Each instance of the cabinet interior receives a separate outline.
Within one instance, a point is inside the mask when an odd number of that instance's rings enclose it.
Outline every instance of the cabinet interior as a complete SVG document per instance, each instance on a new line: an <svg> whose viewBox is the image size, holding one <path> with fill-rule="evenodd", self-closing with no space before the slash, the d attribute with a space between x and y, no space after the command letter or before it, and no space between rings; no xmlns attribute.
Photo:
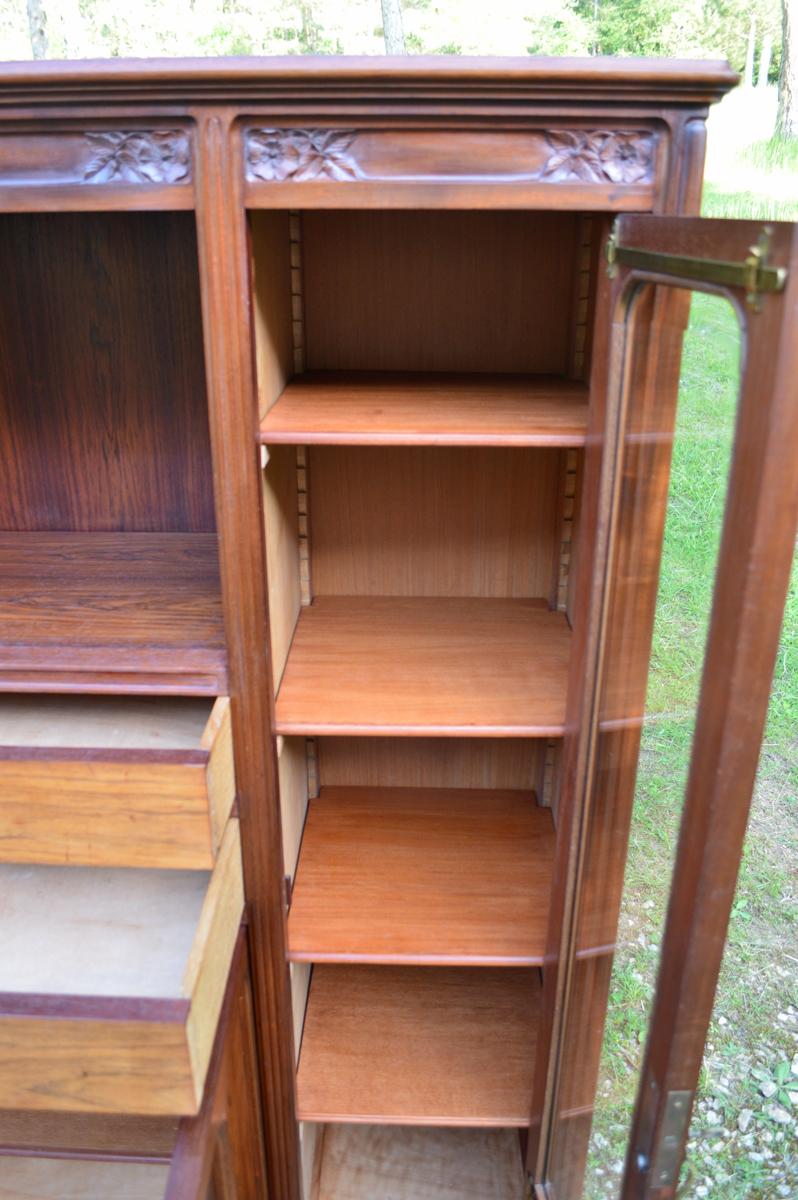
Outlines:
<svg viewBox="0 0 798 1200"><path fill-rule="evenodd" d="M143 670L148 651L156 673L218 673L223 657L213 489L195 229L193 213L11 213L0 216L0 243L6 282L0 306L0 336L4 349L0 378L0 469L5 483L0 500L0 605L5 639L0 661L10 683L19 681L25 662L37 668L41 685L94 675L99 683L112 672Z"/></svg>
<svg viewBox="0 0 798 1200"><path fill-rule="evenodd" d="M263 469L263 499L285 869L291 891L288 931L305 1195L334 1200L351 1159L425 1151L434 1160L499 1145L524 1193L519 1130L529 1127L537 1020L547 932L579 536L598 221L583 212L314 211L249 213ZM496 1196L514 1195L505 1181Z"/></svg>

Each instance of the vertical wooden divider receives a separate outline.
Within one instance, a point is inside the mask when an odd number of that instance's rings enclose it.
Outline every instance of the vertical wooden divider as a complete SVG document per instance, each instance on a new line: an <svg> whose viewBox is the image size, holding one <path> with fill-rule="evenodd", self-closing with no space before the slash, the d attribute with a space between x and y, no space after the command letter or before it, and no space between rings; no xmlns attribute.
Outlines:
<svg viewBox="0 0 798 1200"><path fill-rule="evenodd" d="M269 636L268 599L257 430L258 411L252 327L250 273L240 140L231 109L208 109L198 114L195 167L196 211L217 529L228 658L237 782L260 1057L260 1078L264 1106L269 1200L299 1200L299 1150L295 1106L290 984L285 952L286 937L276 743L273 733L274 698Z"/></svg>

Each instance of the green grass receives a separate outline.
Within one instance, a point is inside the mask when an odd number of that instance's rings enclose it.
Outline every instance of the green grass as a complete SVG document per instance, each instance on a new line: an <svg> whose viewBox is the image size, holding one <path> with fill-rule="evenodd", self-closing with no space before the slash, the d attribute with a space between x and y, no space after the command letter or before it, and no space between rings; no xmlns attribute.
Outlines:
<svg viewBox="0 0 798 1200"><path fill-rule="evenodd" d="M798 139L776 135L766 141L758 141L745 148L740 157L743 162L747 162L766 173L774 171L787 170L798 173Z"/></svg>
<svg viewBox="0 0 798 1200"><path fill-rule="evenodd" d="M648 1018L688 764L732 442L741 339L732 307L717 297L695 296L684 349L679 408L647 706L650 718L644 731L617 954L614 967L586 1192L588 1200L616 1196ZM753 808L694 1117L681 1197L763 1200L798 1196L798 1077L790 1072L798 1046L798 752L798 572L793 573ZM705 215L798 221L798 145L775 140L748 148L746 159L761 169L762 191L733 193L706 186ZM795 170L795 187L783 189L792 198L776 200L769 193L769 174ZM777 1099L794 1120L788 1128L773 1120L765 1090L778 1085ZM737 1127L741 1111L753 1114L745 1133ZM778 1079L791 1081L795 1099Z"/></svg>

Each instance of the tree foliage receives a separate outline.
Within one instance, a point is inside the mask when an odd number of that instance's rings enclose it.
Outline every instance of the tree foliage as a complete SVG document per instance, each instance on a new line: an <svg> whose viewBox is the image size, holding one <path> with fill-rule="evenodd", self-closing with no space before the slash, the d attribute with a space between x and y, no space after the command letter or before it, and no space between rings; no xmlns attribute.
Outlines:
<svg viewBox="0 0 798 1200"><path fill-rule="evenodd" d="M406 48L409 53L665 55L727 57L738 70L743 68L751 20L755 21L758 48L767 33L773 38L774 51L769 76L778 78L782 42L780 0L505 0L486 6L483 0L400 0ZM200 54L384 54L383 0L132 0L120 7L118 0L35 0L34 7L46 12L49 57ZM0 0L0 54L5 58L31 57L32 49L26 13L19 0ZM384 0L398 10L399 0Z"/></svg>
<svg viewBox="0 0 798 1200"><path fill-rule="evenodd" d="M590 29L590 52L596 54L693 57L726 57L736 69L743 71L749 32L753 21L760 46L764 35L770 35L776 52L770 63L770 78L775 81L778 77L781 36L781 12L779 0L572 0L574 12L582 18Z"/></svg>

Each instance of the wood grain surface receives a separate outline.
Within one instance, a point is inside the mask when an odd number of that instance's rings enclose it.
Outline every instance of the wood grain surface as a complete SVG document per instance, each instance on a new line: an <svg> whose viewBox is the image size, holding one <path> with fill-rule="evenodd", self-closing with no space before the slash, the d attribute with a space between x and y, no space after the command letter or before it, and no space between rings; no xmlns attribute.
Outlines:
<svg viewBox="0 0 798 1200"><path fill-rule="evenodd" d="M519 789L530 791L536 787L541 769L541 753L545 748L545 741L516 738L431 738L325 737L317 740L319 779L322 787L401 787Z"/></svg>
<svg viewBox="0 0 798 1200"><path fill-rule="evenodd" d="M567 368L569 334L567 318L572 290L578 226L576 216L570 213L385 211L308 212L302 213L306 370L384 371L507 372L565 375Z"/></svg>
<svg viewBox="0 0 798 1200"><path fill-rule="evenodd" d="M220 597L216 539L213 534L77 533L0 533L0 689L11 690L20 685L43 691L63 688L65 679L75 689L135 691L138 675L143 689L215 693L226 690L226 658Z"/></svg>
<svg viewBox="0 0 798 1200"><path fill-rule="evenodd" d="M586 434L588 393L584 384L555 377L476 374L472 375L348 372L314 372L294 377L260 423L260 440L265 443L321 444L583 446Z"/></svg>
<svg viewBox="0 0 798 1200"><path fill-rule="evenodd" d="M192 215L179 213L2 215L0 245L5 284L0 301L0 471L4 482L0 496L0 529L37 531L213 532L214 518L195 235Z"/></svg>
<svg viewBox="0 0 798 1200"><path fill-rule="evenodd" d="M55 757L60 750L129 751L130 760L144 759L150 751L199 751L214 706L211 700L164 697L104 697L73 695L0 695L0 747L13 747L52 751Z"/></svg>
<svg viewBox="0 0 798 1200"><path fill-rule="evenodd" d="M319 1153L317 1185L309 1200L428 1200L527 1200L527 1182L521 1160L518 1135L512 1130L430 1128L332 1124L323 1127Z"/></svg>
<svg viewBox="0 0 798 1200"><path fill-rule="evenodd" d="M560 452L541 448L382 447L314 446L308 452L311 575L313 596L348 595L527 598L550 596L554 589L554 565L559 550L558 503Z"/></svg>
<svg viewBox="0 0 798 1200"><path fill-rule="evenodd" d="M514 966L541 964L545 947L554 831L550 811L537 807L532 792L494 792L475 789L325 788L310 802L288 920L289 958L308 961Z"/></svg>
<svg viewBox="0 0 798 1200"><path fill-rule="evenodd" d="M96 869L6 866L1 869L3 957L1 963L0 1061L8 1066L0 1075L0 1107L36 1110L154 1115L190 1115L199 1105L243 909L239 833L235 820L230 822L213 873L182 871L116 871Z"/></svg>
<svg viewBox="0 0 798 1200"><path fill-rule="evenodd" d="M127 1019L123 1016L107 1019L25 1017L4 1015L0 1020L0 1058L5 1066L0 1078L0 1103L1 1107L53 1112L138 1114L148 1116L190 1115L198 1109L183 1019L153 1021Z"/></svg>
<svg viewBox="0 0 798 1200"><path fill-rule="evenodd" d="M313 971L297 1080L298 1111L302 1120L429 1125L526 1126L529 1121L540 983L535 969L454 968L319 965Z"/></svg>
<svg viewBox="0 0 798 1200"><path fill-rule="evenodd" d="M256 356L258 400L259 412L264 415L284 389L293 369L291 290L292 263L290 256L289 215L286 211L251 213L249 219L252 276L253 330Z"/></svg>
<svg viewBox="0 0 798 1200"><path fill-rule="evenodd" d="M256 1050L246 928L242 925L237 938L201 1106L196 1116L182 1119L172 1155L165 1200L253 1200L266 1200L262 1113L257 1082Z"/></svg>
<svg viewBox="0 0 798 1200"><path fill-rule="evenodd" d="M26 760L4 759L0 753L0 862L14 862L95 867L155 867L209 869L215 858L204 769L201 765L60 760L55 758Z"/></svg>
<svg viewBox="0 0 798 1200"><path fill-rule="evenodd" d="M299 612L301 600L299 544L297 476L297 456L294 447L280 446L271 450L268 464L262 472L262 492L267 579L268 583L270 636L275 686L279 685Z"/></svg>
<svg viewBox="0 0 798 1200"><path fill-rule="evenodd" d="M212 866L235 795L228 699L215 701L151 698L25 696L0 696L0 786L4 795L0 811L0 862L120 867L156 867L207 869Z"/></svg>
<svg viewBox="0 0 798 1200"><path fill-rule="evenodd" d="M257 1061L264 1116L268 1189L274 1200L300 1200L299 1150L294 1108L295 1061L291 1033L291 996L284 946L285 932L283 856L280 826L278 769L274 731L274 683L270 643L266 553L264 542L261 470L255 441L259 415L252 327L251 255L242 199L237 120L232 110L211 110L198 111L195 168L196 229L199 259L220 570L228 652L238 806L243 833L243 862L248 906L258 1047Z"/></svg>
<svg viewBox="0 0 798 1200"><path fill-rule="evenodd" d="M279 733L377 733L461 736L559 736L563 730L570 632L563 614L550 612L542 602L522 600L364 597L321 597L302 610L276 704L276 726Z"/></svg>
<svg viewBox="0 0 798 1200"><path fill-rule="evenodd" d="M177 1118L146 1118L133 1115L103 1115L0 1110L0 1148L19 1151L56 1153L60 1151L78 1155L103 1157L120 1156L168 1160L174 1149L180 1123Z"/></svg>
<svg viewBox="0 0 798 1200"><path fill-rule="evenodd" d="M0 1200L98 1200L102 1197L112 1197L116 1200L163 1200L169 1169L165 1164L90 1161L75 1159L43 1158L16 1156L0 1156Z"/></svg>

